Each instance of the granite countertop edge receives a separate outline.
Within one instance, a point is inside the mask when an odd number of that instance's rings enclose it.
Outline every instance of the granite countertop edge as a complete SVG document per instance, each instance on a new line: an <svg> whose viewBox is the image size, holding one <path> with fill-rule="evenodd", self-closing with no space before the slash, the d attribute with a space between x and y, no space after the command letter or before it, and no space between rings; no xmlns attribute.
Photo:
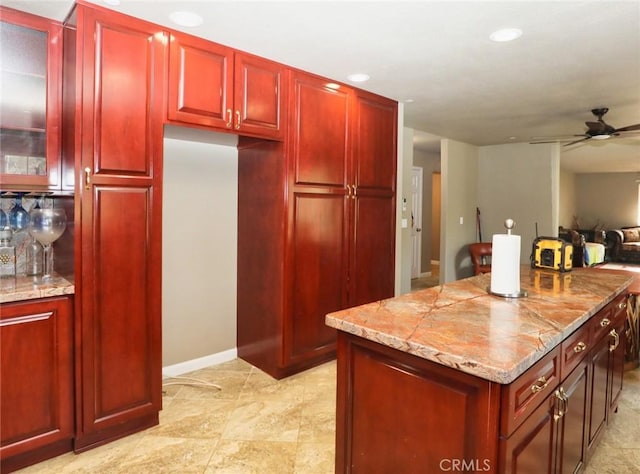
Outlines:
<svg viewBox="0 0 640 474"><path fill-rule="evenodd" d="M75 292L75 285L60 275L53 275L52 278L44 282L38 277L20 276L0 279L0 303L10 303L58 296L73 295Z"/></svg>

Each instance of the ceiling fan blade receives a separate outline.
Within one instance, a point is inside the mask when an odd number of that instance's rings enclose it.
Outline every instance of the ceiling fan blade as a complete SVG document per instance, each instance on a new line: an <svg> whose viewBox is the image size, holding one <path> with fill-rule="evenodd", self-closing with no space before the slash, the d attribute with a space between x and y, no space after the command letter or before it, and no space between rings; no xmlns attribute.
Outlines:
<svg viewBox="0 0 640 474"><path fill-rule="evenodd" d="M590 139L591 137L588 136L582 139L571 142L563 145L563 147L564 147L576 144Z"/></svg>
<svg viewBox="0 0 640 474"><path fill-rule="evenodd" d="M634 124L636 125L632 125L620 128L615 130L615 132L620 132L633 131L640 130L640 124Z"/></svg>
<svg viewBox="0 0 640 474"><path fill-rule="evenodd" d="M606 130L606 124L603 122L598 121L596 122L585 122L590 132L594 133L595 134L604 133Z"/></svg>

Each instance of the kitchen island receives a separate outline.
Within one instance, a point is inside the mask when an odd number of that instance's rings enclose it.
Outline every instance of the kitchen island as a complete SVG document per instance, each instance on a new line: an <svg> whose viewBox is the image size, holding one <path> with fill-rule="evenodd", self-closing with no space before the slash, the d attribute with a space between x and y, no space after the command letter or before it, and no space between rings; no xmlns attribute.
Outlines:
<svg viewBox="0 0 640 474"><path fill-rule="evenodd" d="M586 462L616 408L622 383L626 289L632 280L628 274L579 269L565 274L522 267L521 286L530 296L519 299L505 299L487 294L491 276L487 274L329 314L325 323L338 330L338 363L336 472L514 472L571 472Z"/></svg>

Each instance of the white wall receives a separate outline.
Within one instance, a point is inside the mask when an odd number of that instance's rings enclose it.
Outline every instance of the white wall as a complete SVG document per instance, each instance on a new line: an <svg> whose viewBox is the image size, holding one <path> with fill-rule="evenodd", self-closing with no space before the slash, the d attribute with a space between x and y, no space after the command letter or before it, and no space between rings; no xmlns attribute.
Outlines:
<svg viewBox="0 0 640 474"><path fill-rule="evenodd" d="M399 123L398 138L396 210L396 250L395 271L396 275L395 286L395 296L411 291L411 273L412 251L411 230L409 226L402 228L401 223L403 218L410 220L411 171L413 156L413 130L402 126L403 122L400 118ZM402 212L402 204L403 198L407 198L407 210ZM399 104L398 116L402 117L403 112L402 104Z"/></svg>
<svg viewBox="0 0 640 474"><path fill-rule="evenodd" d="M532 244L536 234L535 224L538 223L538 232L540 236L557 236L559 213L559 190L560 176L559 157L560 153L558 144L537 145L521 143L480 147L479 159L478 201L481 212L482 222L483 240L490 241L494 233L505 233L504 222L509 217L517 223L513 233L521 236L521 263L529 263Z"/></svg>
<svg viewBox="0 0 640 474"><path fill-rule="evenodd" d="M559 198L559 225L565 228L573 228L573 224L574 218L577 214L576 189L576 176L573 172L565 170L561 170L560 175Z"/></svg>
<svg viewBox="0 0 640 474"><path fill-rule="evenodd" d="M582 228L590 228L599 225L607 229L638 225L638 189L640 173L608 173L576 174L576 214Z"/></svg>
<svg viewBox="0 0 640 474"><path fill-rule="evenodd" d="M172 365L226 351L236 349L237 194L237 151L236 147L166 138L164 142L163 209L163 287L162 300L163 366Z"/></svg>
<svg viewBox="0 0 640 474"><path fill-rule="evenodd" d="M477 195L478 159L479 147L443 138L441 146L442 190L441 242L440 259L440 282L444 283L467 277L472 275L472 269L468 252L467 245L476 240L476 226L475 222Z"/></svg>

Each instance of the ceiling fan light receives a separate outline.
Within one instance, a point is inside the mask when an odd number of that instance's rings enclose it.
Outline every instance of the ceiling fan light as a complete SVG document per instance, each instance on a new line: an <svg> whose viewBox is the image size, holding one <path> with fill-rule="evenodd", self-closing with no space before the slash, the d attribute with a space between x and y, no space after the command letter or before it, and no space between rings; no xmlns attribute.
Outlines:
<svg viewBox="0 0 640 474"><path fill-rule="evenodd" d="M490 39L495 42L507 42L512 41L518 38L523 34L522 30L515 28L503 28L498 30L497 30L490 34Z"/></svg>
<svg viewBox="0 0 640 474"><path fill-rule="evenodd" d="M592 139L601 140L605 140L611 138L611 135L607 134L601 134L599 135L595 135L591 137Z"/></svg>

